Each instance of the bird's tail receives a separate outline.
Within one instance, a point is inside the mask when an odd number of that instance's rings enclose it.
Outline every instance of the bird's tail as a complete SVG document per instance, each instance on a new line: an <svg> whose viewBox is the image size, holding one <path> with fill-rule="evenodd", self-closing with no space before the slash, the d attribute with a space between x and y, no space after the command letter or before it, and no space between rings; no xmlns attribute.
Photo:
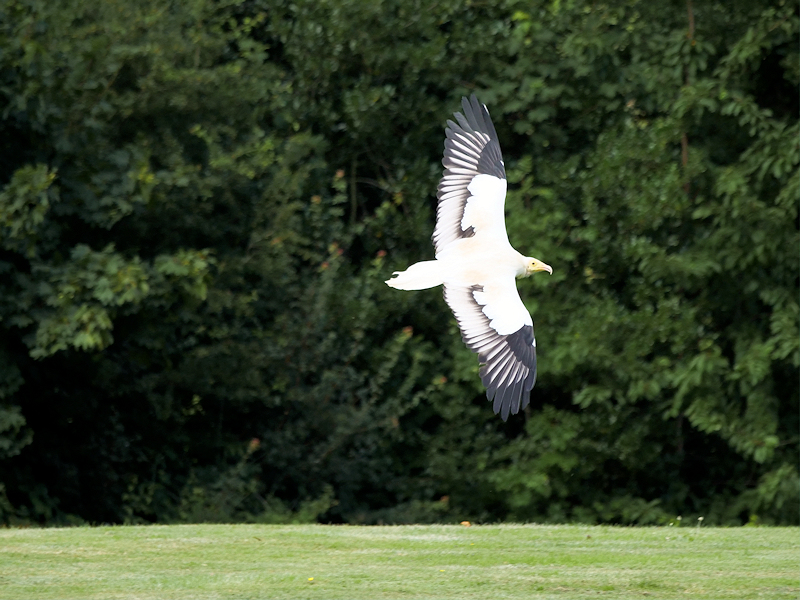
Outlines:
<svg viewBox="0 0 800 600"><path fill-rule="evenodd" d="M400 272L395 272L393 278L386 281L386 284L394 288L404 290L418 290L430 288L444 283L443 265L440 261L434 260L417 262L404 271Z"/></svg>

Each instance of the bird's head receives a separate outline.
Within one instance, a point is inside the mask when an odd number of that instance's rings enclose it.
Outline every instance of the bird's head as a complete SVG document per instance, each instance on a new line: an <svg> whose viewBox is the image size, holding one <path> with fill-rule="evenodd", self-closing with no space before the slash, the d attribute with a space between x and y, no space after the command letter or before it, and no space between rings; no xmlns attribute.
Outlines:
<svg viewBox="0 0 800 600"><path fill-rule="evenodd" d="M552 275L552 267L535 258L529 257L525 257L525 269L524 276L526 277L531 275L536 272L541 271L545 271Z"/></svg>

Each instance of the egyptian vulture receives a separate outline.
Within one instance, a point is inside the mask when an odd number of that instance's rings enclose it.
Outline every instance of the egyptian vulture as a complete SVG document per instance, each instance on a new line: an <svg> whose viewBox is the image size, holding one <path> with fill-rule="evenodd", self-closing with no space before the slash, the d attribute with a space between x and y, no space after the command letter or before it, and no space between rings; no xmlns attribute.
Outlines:
<svg viewBox="0 0 800 600"><path fill-rule="evenodd" d="M537 373L536 344L531 316L521 300L516 287L515 278L528 276L538 271L552 272L552 268L538 259L524 256L511 247L505 228L504 207L507 183L499 141L487 109L474 95L462 99L463 114L455 112L456 124L448 119L443 160L444 171L437 190L438 203L436 223L432 239L435 249L435 259L416 263L385 282L390 286L402 290L418 290L443 285L445 300L454 314L467 347L479 355L481 378L494 411L504 420L527 406Z"/></svg>

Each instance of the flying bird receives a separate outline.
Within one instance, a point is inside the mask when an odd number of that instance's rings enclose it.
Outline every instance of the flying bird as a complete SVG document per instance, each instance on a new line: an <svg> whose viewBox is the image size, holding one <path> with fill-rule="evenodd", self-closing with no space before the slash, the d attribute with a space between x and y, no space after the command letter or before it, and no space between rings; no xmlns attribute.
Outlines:
<svg viewBox="0 0 800 600"><path fill-rule="evenodd" d="M515 278L529 276L538 271L553 272L550 266L535 258L523 256L511 246L506 232L504 210L507 182L499 141L487 108L473 96L462 99L463 113L454 113L457 122L447 121L443 160L444 171L437 190L438 202L436 224L432 238L436 259L416 263L385 282L390 286L402 290L418 290L443 285L445 300L455 315L465 344L479 356L480 376L495 411L504 420L527 406L537 373L536 344L532 320L517 291Z"/></svg>

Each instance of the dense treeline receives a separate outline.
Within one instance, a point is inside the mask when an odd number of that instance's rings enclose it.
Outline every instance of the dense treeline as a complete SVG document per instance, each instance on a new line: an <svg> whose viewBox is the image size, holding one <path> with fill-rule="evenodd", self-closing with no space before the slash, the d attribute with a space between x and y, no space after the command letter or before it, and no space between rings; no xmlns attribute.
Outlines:
<svg viewBox="0 0 800 600"><path fill-rule="evenodd" d="M654 523L704 516L705 523L798 523L799 226L798 11L794 2L506 1L495 3L339 0L225 0L153 1L5 0L0 9L0 520L11 523L323 520L350 523L502 520ZM504 424L485 401L474 356L465 347L438 289L404 294L384 285L392 271L433 255L430 243L445 121L472 91L489 106L500 136L510 183L507 221L512 244L554 266L555 274L517 282L537 325L539 379L526 412Z"/></svg>

